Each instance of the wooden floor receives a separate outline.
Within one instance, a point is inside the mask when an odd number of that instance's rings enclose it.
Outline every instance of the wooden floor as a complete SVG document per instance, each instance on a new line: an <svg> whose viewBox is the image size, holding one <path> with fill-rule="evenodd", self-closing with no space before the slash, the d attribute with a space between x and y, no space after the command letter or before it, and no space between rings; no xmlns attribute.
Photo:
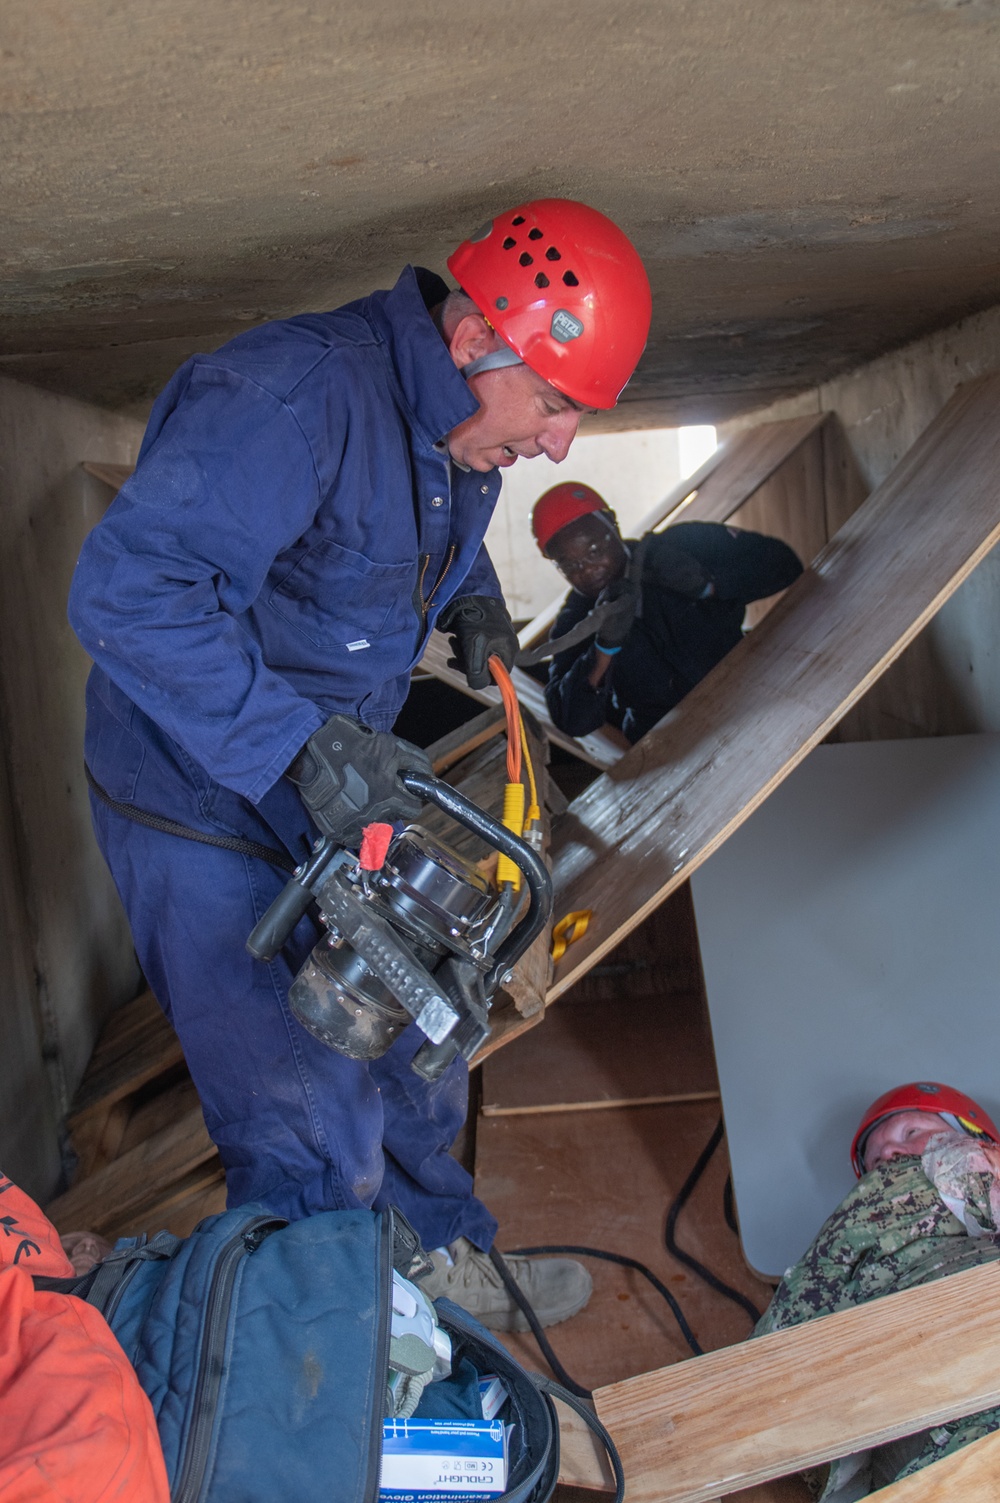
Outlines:
<svg viewBox="0 0 1000 1503"><path fill-rule="evenodd" d="M752 1324L743 1310L710 1289L667 1253L663 1238L666 1212L717 1124L720 1108L688 893L686 888L608 958L608 963L548 1012L544 1026L512 1043L483 1065L482 1108L476 1131L476 1191L500 1219L499 1248L556 1244L589 1245L645 1262L678 1299L700 1344L708 1351L744 1339ZM665 1301L640 1273L585 1258L596 1288L586 1311L550 1332L557 1355L576 1381L591 1389L679 1361L691 1354ZM679 1220L678 1242L763 1309L772 1290L748 1270L722 1210L728 1163L723 1142ZM546 1370L531 1336L512 1335L503 1339L527 1367ZM703 1094L707 1099L679 1104L606 1104L672 1094Z"/></svg>

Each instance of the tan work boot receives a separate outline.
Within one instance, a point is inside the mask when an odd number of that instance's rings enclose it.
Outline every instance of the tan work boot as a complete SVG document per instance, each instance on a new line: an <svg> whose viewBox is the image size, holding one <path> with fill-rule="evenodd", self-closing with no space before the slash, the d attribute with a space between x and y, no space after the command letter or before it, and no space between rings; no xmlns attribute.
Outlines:
<svg viewBox="0 0 1000 1503"><path fill-rule="evenodd" d="M435 1270L420 1280L420 1287L429 1298L446 1297L473 1315L489 1329L500 1331L524 1331L529 1328L525 1317L510 1296L488 1255L479 1251L466 1238L460 1238L447 1249L453 1261L450 1265L440 1249L429 1254ZM504 1255L509 1271L544 1327L560 1323L577 1313L587 1304L592 1290L591 1276L579 1262L565 1258L545 1258Z"/></svg>

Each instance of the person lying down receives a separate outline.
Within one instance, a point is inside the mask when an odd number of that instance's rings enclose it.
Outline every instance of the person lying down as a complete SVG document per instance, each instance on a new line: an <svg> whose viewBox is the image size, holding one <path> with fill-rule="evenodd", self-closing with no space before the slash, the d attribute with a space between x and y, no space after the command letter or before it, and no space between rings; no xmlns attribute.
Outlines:
<svg viewBox="0 0 1000 1503"><path fill-rule="evenodd" d="M1000 1132L981 1106L961 1092L937 1082L921 1081L899 1086L877 1099L865 1113L852 1144L851 1157L859 1182L827 1220L805 1255L786 1272L752 1336L757 1337L983 1264L1000 1260ZM815 1497L825 1503L852 1503L1000 1428L999 1406L831 1463L803 1475Z"/></svg>

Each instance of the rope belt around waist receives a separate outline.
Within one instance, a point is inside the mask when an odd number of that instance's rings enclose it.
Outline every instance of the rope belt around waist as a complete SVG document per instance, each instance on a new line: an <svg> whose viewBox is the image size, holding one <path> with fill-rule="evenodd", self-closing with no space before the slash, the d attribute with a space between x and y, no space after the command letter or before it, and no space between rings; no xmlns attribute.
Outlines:
<svg viewBox="0 0 1000 1503"><path fill-rule="evenodd" d="M138 824L154 830L203 844L217 847L265 861L289 874L295 872L297 864L288 854L243 837L207 834L140 808L135 805L113 799L96 780L88 766L84 764L85 775L89 786L97 799L114 812Z"/></svg>

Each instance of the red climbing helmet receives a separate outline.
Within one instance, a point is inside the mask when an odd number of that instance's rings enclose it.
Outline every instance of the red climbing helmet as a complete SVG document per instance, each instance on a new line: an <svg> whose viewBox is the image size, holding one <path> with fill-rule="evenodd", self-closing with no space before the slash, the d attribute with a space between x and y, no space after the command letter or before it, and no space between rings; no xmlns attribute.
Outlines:
<svg viewBox="0 0 1000 1503"><path fill-rule="evenodd" d="M614 515L607 503L593 488L581 482L562 482L547 490L536 502L532 512L531 525L536 542L542 553L546 555L550 540L567 525L589 514L604 511L614 523Z"/></svg>
<svg viewBox="0 0 1000 1503"><path fill-rule="evenodd" d="M884 1118L905 1111L923 1111L940 1115L947 1124L972 1136L987 1138L1000 1145L1000 1132L987 1114L972 1098L957 1090L941 1083L922 1081L909 1083L895 1088L882 1095L867 1109L856 1132L851 1149L851 1162L859 1178L864 1172L863 1150L870 1131Z"/></svg>
<svg viewBox="0 0 1000 1503"><path fill-rule="evenodd" d="M524 363L563 394L585 407L612 408L632 374L647 341L651 315L651 295L646 271L631 241L609 218L584 204L566 199L541 199L517 206L493 219L460 245L447 261L450 270L502 339Z"/></svg>

